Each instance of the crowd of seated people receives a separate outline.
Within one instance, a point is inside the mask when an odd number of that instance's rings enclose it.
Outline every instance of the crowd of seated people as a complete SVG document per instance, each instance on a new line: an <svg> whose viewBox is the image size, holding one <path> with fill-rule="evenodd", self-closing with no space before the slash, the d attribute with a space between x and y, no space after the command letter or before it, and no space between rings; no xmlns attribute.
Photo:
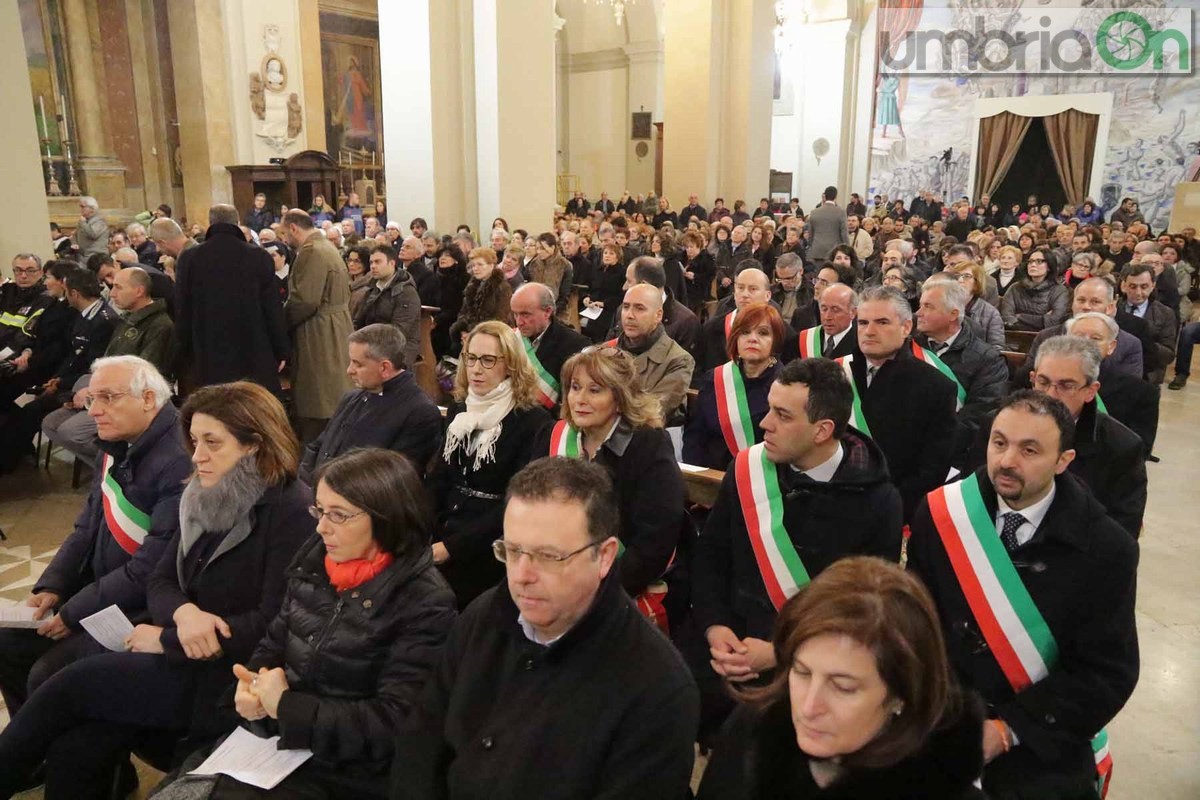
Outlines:
<svg viewBox="0 0 1200 800"><path fill-rule="evenodd" d="M481 238L465 224L446 236L347 202L274 212L260 196L245 217L219 203L197 237L164 211L97 244L99 209L84 202L75 238L52 233L53 259L17 253L0 301L0 470L20 469L39 433L93 474L79 519L28 597L38 628L0 630L0 685L11 720L0 733L0 798L43 783L46 798L103 798L135 787L134 754L165 772L156 797L687 798L693 784L694 742L711 755L700 798L1102 797L1111 769L1103 732L1136 687L1135 577L1161 383L1183 389L1200 326L1190 321L1195 231L1152 237L1130 199L1105 222L1093 202L1054 217L1044 207L918 199L841 205L832 186L807 215L793 202L674 207L665 197L574 198L538 233L496 219ZM190 772L239 729L313 755L272 789ZM81 621L113 605L134 624L121 652L107 651ZM417 369L435 370L442 383L420 384Z"/></svg>

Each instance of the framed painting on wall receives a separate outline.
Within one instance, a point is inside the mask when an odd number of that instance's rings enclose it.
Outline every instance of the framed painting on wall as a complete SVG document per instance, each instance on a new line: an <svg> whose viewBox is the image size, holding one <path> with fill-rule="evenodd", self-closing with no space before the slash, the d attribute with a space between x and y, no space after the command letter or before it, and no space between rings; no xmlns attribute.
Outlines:
<svg viewBox="0 0 1200 800"><path fill-rule="evenodd" d="M382 143L378 49L378 40L362 37L322 31L321 40L323 82L325 106L327 151L337 161L342 150L351 150L382 155Z"/></svg>

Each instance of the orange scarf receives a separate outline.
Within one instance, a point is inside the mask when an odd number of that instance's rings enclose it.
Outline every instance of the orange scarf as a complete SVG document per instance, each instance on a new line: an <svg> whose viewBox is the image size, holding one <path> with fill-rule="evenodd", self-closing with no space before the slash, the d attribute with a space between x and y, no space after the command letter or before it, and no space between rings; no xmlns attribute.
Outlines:
<svg viewBox="0 0 1200 800"><path fill-rule="evenodd" d="M335 589L340 592L357 587L377 576L394 562L394 558L392 554L382 551L372 559L359 558L339 563L326 556L324 562L328 578Z"/></svg>

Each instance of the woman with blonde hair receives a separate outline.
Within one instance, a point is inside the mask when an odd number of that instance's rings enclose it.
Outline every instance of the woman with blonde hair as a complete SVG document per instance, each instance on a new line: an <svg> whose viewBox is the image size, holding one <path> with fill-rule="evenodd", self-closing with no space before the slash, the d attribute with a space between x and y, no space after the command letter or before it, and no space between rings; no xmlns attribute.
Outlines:
<svg viewBox="0 0 1200 800"><path fill-rule="evenodd" d="M997 308L986 301L984 293L988 275L981 265L974 261L967 261L946 267L946 272L955 276L961 286L969 291L970 299L966 307L966 317L974 320L987 343L1000 349L1004 349L1005 341L1003 320Z"/></svg>
<svg viewBox="0 0 1200 800"><path fill-rule="evenodd" d="M509 479L535 456L534 439L552 419L538 401L536 375L517 334L505 322L483 321L466 335L454 383L454 404L448 409L445 445L431 472L430 487L437 517L432 546L433 557L456 594L461 609L504 575L503 567L494 560L490 544L503 535L504 494Z"/></svg>
<svg viewBox="0 0 1200 800"><path fill-rule="evenodd" d="M470 276L464 291L458 319L451 325L450 336L452 347L456 346L458 338L481 323L490 320L511 322L510 304L512 289L501 270L497 268L497 254L491 247L479 247L470 251L466 274Z"/></svg>
<svg viewBox="0 0 1200 800"><path fill-rule="evenodd" d="M996 283L998 296L1003 297L1010 287L1020 279L1020 266L1025 256L1019 247L1009 244L1001 247L997 256L998 268L990 274Z"/></svg>
<svg viewBox="0 0 1200 800"><path fill-rule="evenodd" d="M643 389L632 356L614 347L592 347L572 357L562 366L561 381L565 396L559 422L539 435L534 454L584 458L605 467L613 479L621 520L621 582L632 598L643 594L663 575L679 540L685 512L683 483L670 438L663 427L662 409L657 398Z"/></svg>

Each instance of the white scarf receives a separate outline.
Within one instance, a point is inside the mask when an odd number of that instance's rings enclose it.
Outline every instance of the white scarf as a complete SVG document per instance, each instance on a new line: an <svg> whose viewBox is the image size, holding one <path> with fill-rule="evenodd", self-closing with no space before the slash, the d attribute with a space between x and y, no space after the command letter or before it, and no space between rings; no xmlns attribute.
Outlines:
<svg viewBox="0 0 1200 800"><path fill-rule="evenodd" d="M467 455L475 454L473 469L478 472L484 462L495 461L495 446L502 429L502 421L514 407L511 379L505 379L496 388L481 397L469 389L466 401L466 411L459 413L448 426L443 454L445 460L449 462L455 450L462 446ZM479 437L474 436L474 432L479 432Z"/></svg>

